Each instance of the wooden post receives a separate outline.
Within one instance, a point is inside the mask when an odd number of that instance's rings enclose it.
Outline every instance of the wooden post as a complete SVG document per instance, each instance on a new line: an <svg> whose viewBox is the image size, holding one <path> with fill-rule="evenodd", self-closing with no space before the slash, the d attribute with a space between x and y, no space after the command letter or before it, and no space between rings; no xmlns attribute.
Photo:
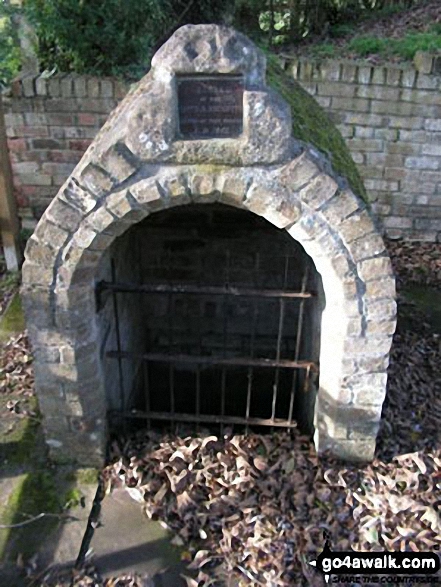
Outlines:
<svg viewBox="0 0 441 587"><path fill-rule="evenodd" d="M20 239L20 225L18 220L16 203L13 192L12 174L7 143L3 109L1 94L0 95L0 231L7 269L12 271L18 270L21 264L23 257Z"/></svg>

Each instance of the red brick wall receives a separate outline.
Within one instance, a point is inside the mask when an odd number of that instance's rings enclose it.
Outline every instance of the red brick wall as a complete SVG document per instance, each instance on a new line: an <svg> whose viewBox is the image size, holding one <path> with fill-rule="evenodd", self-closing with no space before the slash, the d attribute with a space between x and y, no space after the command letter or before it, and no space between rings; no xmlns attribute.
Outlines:
<svg viewBox="0 0 441 587"><path fill-rule="evenodd" d="M421 53L414 64L380 66L328 60L320 64L307 61L286 60L285 68L327 111L342 133L363 178L373 210L389 236L432 241L441 240L441 57ZM29 76L14 82L9 96L4 96L7 130L17 199L23 227L33 228L35 223L81 157L112 109L126 94L128 85L113 79L61 74L47 79Z"/></svg>
<svg viewBox="0 0 441 587"><path fill-rule="evenodd" d="M8 94L3 96L8 142L14 178L14 186L23 228L32 229L53 197L72 171L116 104L123 98L128 89L128 85L112 79L60 74L47 79L40 77L28 76L14 82Z"/></svg>

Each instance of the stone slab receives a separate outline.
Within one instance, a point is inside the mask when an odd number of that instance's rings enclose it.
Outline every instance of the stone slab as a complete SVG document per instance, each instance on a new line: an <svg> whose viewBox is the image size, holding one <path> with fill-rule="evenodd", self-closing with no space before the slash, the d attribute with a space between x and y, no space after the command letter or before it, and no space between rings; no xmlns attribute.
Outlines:
<svg viewBox="0 0 441 587"><path fill-rule="evenodd" d="M87 527L89 515L98 486L91 484L77 484L76 487L80 492L83 497L83 505L78 505L69 509L69 514L73 518L64 523L52 534L48 536L40 553L40 564L44 564L43 566L55 565L70 566L74 564L78 556L83 538Z"/></svg>
<svg viewBox="0 0 441 587"><path fill-rule="evenodd" d="M125 572L136 572L142 574L149 574L155 578L155 584L159 587L185 587L186 583L179 575L185 571L180 559L178 550L170 544L170 534L157 522L149 520L142 512L140 504L134 501L124 489L116 489L101 502L101 511L100 524L96 529L90 545L93 550L93 562L102 575L106 577L116 576Z"/></svg>

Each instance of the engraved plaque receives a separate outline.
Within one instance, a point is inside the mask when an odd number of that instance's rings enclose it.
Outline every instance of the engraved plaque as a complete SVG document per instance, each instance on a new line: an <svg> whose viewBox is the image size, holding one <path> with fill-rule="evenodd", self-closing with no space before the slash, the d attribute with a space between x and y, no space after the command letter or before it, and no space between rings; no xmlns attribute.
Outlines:
<svg viewBox="0 0 441 587"><path fill-rule="evenodd" d="M243 80L241 76L220 75L208 76L203 75L188 77L178 77L177 82L178 99L179 131L181 138L188 139L231 138L238 137L243 132Z"/></svg>

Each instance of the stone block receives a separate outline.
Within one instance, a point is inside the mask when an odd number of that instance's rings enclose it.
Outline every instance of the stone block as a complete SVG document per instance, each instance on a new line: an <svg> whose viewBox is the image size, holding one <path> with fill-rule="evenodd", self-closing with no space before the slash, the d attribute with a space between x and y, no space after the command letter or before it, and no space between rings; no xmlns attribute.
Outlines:
<svg viewBox="0 0 441 587"><path fill-rule="evenodd" d="M393 68L389 66L386 71L386 81L387 85L395 87L397 87L401 85L401 79L403 71L401 68Z"/></svg>
<svg viewBox="0 0 441 587"><path fill-rule="evenodd" d="M80 212L58 198L55 198L47 209L46 212L47 219L53 224L69 232L75 231L81 220L82 216Z"/></svg>
<svg viewBox="0 0 441 587"><path fill-rule="evenodd" d="M135 173L139 167L139 163L129 149L122 143L118 143L106 151L106 152L100 159L99 164L116 183L121 183L127 179Z"/></svg>
<svg viewBox="0 0 441 587"><path fill-rule="evenodd" d="M162 203L162 195L159 189L156 179L152 178L141 180L136 183L131 185L129 189L130 193L139 205L144 206L145 204L154 205L158 205Z"/></svg>
<svg viewBox="0 0 441 587"><path fill-rule="evenodd" d="M114 183L109 175L101 168L96 165L89 163L83 170L80 175L79 181L87 190L97 197L101 197L112 189Z"/></svg>
<svg viewBox="0 0 441 587"><path fill-rule="evenodd" d="M300 200L315 210L319 208L325 203L329 201L335 194L338 187L336 182L328 175L324 174L320 174L310 181L305 187L300 190L299 194Z"/></svg>
<svg viewBox="0 0 441 587"><path fill-rule="evenodd" d="M69 179L65 187L59 197L83 214L89 214L94 209L97 204L97 199L84 189L73 179Z"/></svg>
<svg viewBox="0 0 441 587"><path fill-rule="evenodd" d="M358 74L357 78L359 84L370 84L373 72L373 67L371 66L363 66L359 65L358 68Z"/></svg>
<svg viewBox="0 0 441 587"><path fill-rule="evenodd" d="M423 117L394 116L393 116L389 116L389 126L393 128L404 129L411 129L418 130L423 128L424 121Z"/></svg>
<svg viewBox="0 0 441 587"><path fill-rule="evenodd" d="M367 235L359 239L352 241L350 247L350 252L353 259L356 263L361 261L381 254L385 252L384 242L379 234L373 233L374 234Z"/></svg>
<svg viewBox="0 0 441 587"><path fill-rule="evenodd" d="M306 186L311 179L319 173L319 170L316 164L308 157L307 153L304 153L295 159L283 168L280 175L281 179L289 188L293 192L297 191Z"/></svg>
<svg viewBox="0 0 441 587"><path fill-rule="evenodd" d="M326 82L318 82L317 87L318 93L323 96L338 97L351 98L355 97L356 91L356 86L342 83Z"/></svg>
<svg viewBox="0 0 441 587"><path fill-rule="evenodd" d="M372 279L366 283L366 296L372 299L379 298L385 298L389 297L394 298L396 294L395 289L395 283L392 277L388 276L383 278Z"/></svg>
<svg viewBox="0 0 441 587"><path fill-rule="evenodd" d="M394 101L399 101L399 96L400 91L398 88L394 88L378 85L363 85L358 87L357 92L357 97L375 100Z"/></svg>
<svg viewBox="0 0 441 587"><path fill-rule="evenodd" d="M423 74L429 74L432 72L433 60L433 55L424 51L417 51L414 57L413 62L416 70Z"/></svg>
<svg viewBox="0 0 441 587"><path fill-rule="evenodd" d="M383 355L389 352L392 342L392 338L384 335L375 337L371 335L369 338L363 337L348 338L345 342L344 350L348 358L355 357L373 355Z"/></svg>
<svg viewBox="0 0 441 587"><path fill-rule="evenodd" d="M410 69L403 70L401 81L401 85L406 88L410 88L414 87L415 82L416 78L416 71L412 68L408 68Z"/></svg>
<svg viewBox="0 0 441 587"><path fill-rule="evenodd" d="M389 257L377 257L375 258L369 259L361 261L357 266L358 273L362 280L366 282L376 279L380 276L392 276L392 266Z"/></svg>
<svg viewBox="0 0 441 587"><path fill-rule="evenodd" d="M396 329L396 320L395 319L391 320L378 321L376 320L367 321L366 326L366 335L379 335L384 334L390 336L394 334Z"/></svg>
<svg viewBox="0 0 441 587"><path fill-rule="evenodd" d="M202 201L206 202L208 201L213 202L218 200L219 193L216 175L206 173L202 174L195 173L189 176L188 184L191 195L193 201Z"/></svg>
<svg viewBox="0 0 441 587"><path fill-rule="evenodd" d="M321 208L320 212L332 226L338 226L346 218L351 214L353 214L359 207L360 203L356 196L348 190L338 192L332 200L329 200L327 204Z"/></svg>
<svg viewBox="0 0 441 587"><path fill-rule="evenodd" d="M355 213L348 218L344 220L340 226L339 230L346 243L350 243L355 240L375 231L372 219L368 213L364 210Z"/></svg>
<svg viewBox="0 0 441 587"><path fill-rule="evenodd" d="M100 206L96 211L89 215L87 220L90 227L92 229L96 232L99 233L107 231L115 222L115 218L104 206Z"/></svg>
<svg viewBox="0 0 441 587"><path fill-rule="evenodd" d="M405 167L408 169L435 170L440 169L440 162L439 157L421 156L419 157L407 157L405 160Z"/></svg>
<svg viewBox="0 0 441 587"><path fill-rule="evenodd" d="M251 211L258 215L263 217L278 228L285 228L290 225L295 223L301 217L301 206L297 197L291 193L280 193L275 196L269 192L267 186L254 183L248 191L244 206Z"/></svg>
<svg viewBox="0 0 441 587"><path fill-rule="evenodd" d="M356 82L357 78L357 66L354 64L345 63L342 65L341 74L341 81L349 83L353 83Z"/></svg>

